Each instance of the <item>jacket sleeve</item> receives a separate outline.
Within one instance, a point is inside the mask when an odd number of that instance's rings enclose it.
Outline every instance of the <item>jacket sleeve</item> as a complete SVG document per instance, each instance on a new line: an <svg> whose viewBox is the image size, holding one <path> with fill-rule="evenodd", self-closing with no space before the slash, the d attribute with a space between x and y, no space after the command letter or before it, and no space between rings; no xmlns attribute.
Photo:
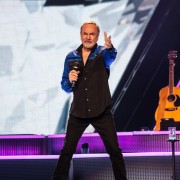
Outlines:
<svg viewBox="0 0 180 180"><path fill-rule="evenodd" d="M109 69L111 64L112 64L113 60L114 62L117 55L117 51L113 46L111 49L107 49L105 48L102 53L103 55L103 60L106 68Z"/></svg>
<svg viewBox="0 0 180 180"><path fill-rule="evenodd" d="M71 84L69 80L69 75L70 69L68 63L68 57L67 55L64 63L64 69L61 82L61 87L65 92L70 93L73 91L72 86L71 88Z"/></svg>

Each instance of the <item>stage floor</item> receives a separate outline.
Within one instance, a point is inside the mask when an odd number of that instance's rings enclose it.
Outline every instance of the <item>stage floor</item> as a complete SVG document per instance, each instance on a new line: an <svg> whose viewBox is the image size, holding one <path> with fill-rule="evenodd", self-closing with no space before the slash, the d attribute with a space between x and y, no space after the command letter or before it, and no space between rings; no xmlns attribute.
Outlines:
<svg viewBox="0 0 180 180"><path fill-rule="evenodd" d="M57 155L30 155L26 156L4 156L0 157L0 179L3 180L50 180L57 161L59 156ZM150 153L123 153L127 171L128 180L170 180L172 176L172 160L170 152L162 153L158 152L156 153L152 152ZM111 164L108 154L75 154L73 157L70 170L69 180L114 180ZM180 158L180 154L179 151L176 155L176 176L177 180L180 179L180 164L179 166Z"/></svg>

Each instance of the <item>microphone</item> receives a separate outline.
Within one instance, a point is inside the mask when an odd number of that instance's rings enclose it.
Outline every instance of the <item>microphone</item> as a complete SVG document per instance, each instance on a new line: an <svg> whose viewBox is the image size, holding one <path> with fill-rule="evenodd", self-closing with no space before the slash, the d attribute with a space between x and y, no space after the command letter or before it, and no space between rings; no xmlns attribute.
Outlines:
<svg viewBox="0 0 180 180"><path fill-rule="evenodd" d="M79 71L80 67L80 65L78 61L75 61L72 65L72 70ZM72 81L72 83L71 87L75 87L76 81Z"/></svg>

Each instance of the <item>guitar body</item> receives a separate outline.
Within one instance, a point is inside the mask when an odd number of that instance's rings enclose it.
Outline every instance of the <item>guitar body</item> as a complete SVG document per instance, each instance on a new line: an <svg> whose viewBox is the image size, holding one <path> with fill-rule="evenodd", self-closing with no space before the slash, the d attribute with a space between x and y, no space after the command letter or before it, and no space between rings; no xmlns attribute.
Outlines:
<svg viewBox="0 0 180 180"><path fill-rule="evenodd" d="M180 88L176 87L173 87L173 95L170 95L169 90L169 86L165 86L167 87L162 88L159 93L159 103L157 108L155 114L156 125L154 129L155 130L159 131L160 129L160 125L161 119L168 119L173 118L175 122L180 122Z"/></svg>

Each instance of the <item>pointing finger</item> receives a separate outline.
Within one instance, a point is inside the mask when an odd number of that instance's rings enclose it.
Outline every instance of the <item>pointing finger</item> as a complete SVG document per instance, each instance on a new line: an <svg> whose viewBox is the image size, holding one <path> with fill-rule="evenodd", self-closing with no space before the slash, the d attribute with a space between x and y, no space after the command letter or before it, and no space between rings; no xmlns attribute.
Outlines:
<svg viewBox="0 0 180 180"><path fill-rule="evenodd" d="M104 32L104 37L105 41L107 38L107 34L108 33Z"/></svg>

